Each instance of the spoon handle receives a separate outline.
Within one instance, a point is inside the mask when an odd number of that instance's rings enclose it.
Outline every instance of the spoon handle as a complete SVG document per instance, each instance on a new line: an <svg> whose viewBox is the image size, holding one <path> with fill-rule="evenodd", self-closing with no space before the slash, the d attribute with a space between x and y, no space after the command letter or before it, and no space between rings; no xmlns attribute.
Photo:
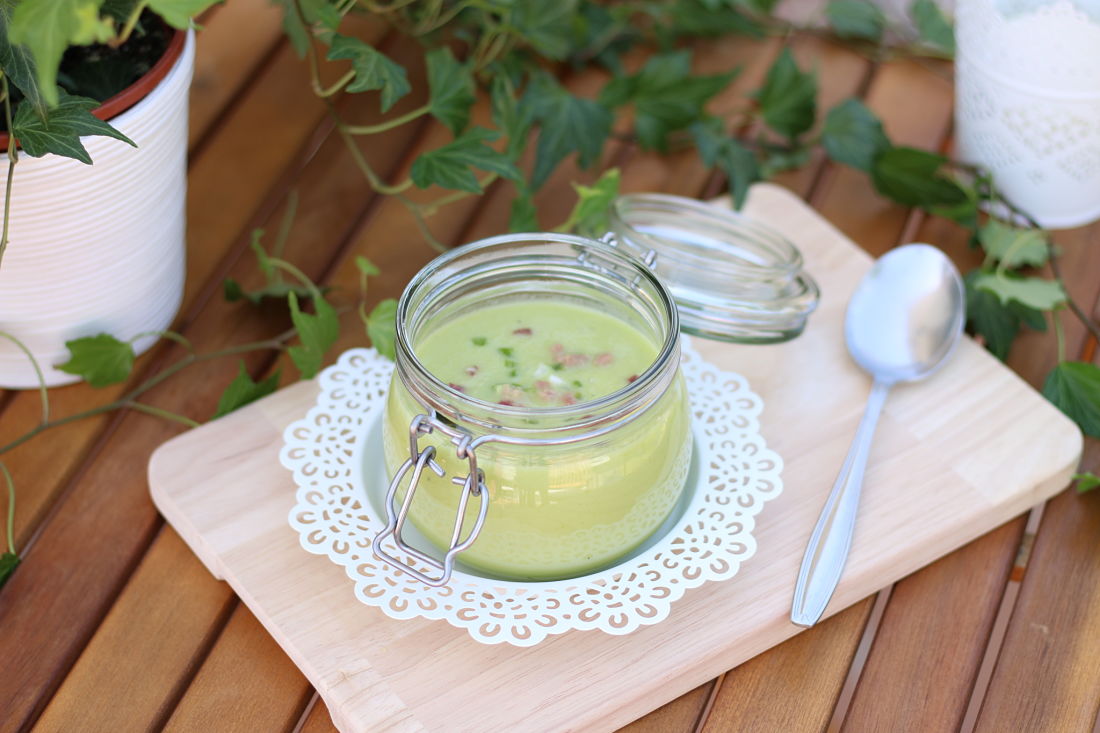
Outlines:
<svg viewBox="0 0 1100 733"><path fill-rule="evenodd" d="M792 623L802 626L811 627L820 619L838 583L849 552L862 484L873 435L890 385L876 380L873 386L862 418L850 448L810 538L798 575L791 614Z"/></svg>

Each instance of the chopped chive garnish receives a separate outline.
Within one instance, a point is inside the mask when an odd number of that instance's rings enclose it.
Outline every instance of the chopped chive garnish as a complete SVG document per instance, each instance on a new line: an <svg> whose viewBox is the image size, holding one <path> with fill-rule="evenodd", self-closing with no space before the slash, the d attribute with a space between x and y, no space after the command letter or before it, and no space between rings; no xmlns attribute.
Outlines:
<svg viewBox="0 0 1100 733"><path fill-rule="evenodd" d="M513 349L509 347L500 347L498 350L503 356L508 357L512 356L513 352Z"/></svg>
<svg viewBox="0 0 1100 733"><path fill-rule="evenodd" d="M472 343L476 346L484 346L487 342L487 337L472 337Z"/></svg>
<svg viewBox="0 0 1100 733"><path fill-rule="evenodd" d="M573 380L572 382L573 386L578 387L578 388L583 386L581 381L579 380Z"/></svg>
<svg viewBox="0 0 1100 733"><path fill-rule="evenodd" d="M517 366L517 364L514 360L510 359L506 359L504 363L505 367L508 368L512 368Z"/></svg>
<svg viewBox="0 0 1100 733"><path fill-rule="evenodd" d="M514 369L513 368L510 372L510 377L514 377L513 378L517 376L517 371Z"/></svg>

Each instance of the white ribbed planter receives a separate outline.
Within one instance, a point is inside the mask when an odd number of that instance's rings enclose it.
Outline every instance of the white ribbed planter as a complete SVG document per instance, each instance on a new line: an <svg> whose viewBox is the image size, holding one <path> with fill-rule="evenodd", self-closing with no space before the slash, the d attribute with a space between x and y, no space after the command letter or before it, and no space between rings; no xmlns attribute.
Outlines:
<svg viewBox="0 0 1100 733"><path fill-rule="evenodd" d="M137 144L137 148L104 136L81 138L93 160L91 167L67 158L21 156L14 169L9 245L0 268L0 329L16 336L35 354L48 384L59 385L79 379L52 367L67 360L66 340L106 332L124 340L169 327L180 304L185 273L185 219L188 95L194 61L194 36L189 32L182 53L162 81L143 99L108 121ZM28 358L7 340L0 340L0 387L34 388L39 384ZM139 353L157 341L151 334L134 342ZM0 188L6 183L7 155L0 162Z"/></svg>
<svg viewBox="0 0 1100 733"><path fill-rule="evenodd" d="M998 187L1016 204L1050 229L1077 226L1100 218L1100 21L1082 10L1094 7L1083 0L959 0L956 6L956 132L959 158L991 170Z"/></svg>

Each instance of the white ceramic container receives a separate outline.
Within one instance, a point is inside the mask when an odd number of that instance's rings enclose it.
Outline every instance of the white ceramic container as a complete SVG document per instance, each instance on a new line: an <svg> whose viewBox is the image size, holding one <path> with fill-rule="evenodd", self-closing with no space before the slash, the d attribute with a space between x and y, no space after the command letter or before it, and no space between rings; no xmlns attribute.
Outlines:
<svg viewBox="0 0 1100 733"><path fill-rule="evenodd" d="M1098 6L1089 0L959 0L956 7L957 56L956 61L956 137L958 158L992 170L996 183L1008 198L1047 228L1075 227L1100 218L1100 18L1096 17Z"/></svg>
<svg viewBox="0 0 1100 733"><path fill-rule="evenodd" d="M124 340L168 328L182 300L185 271L185 215L189 88L193 70L194 36L189 31L182 52L162 79L144 98L108 121L137 144L137 148L107 137L82 137L94 165L52 155L39 158L21 156L14 170L10 225L10 242L0 267L0 329L16 336L33 352L50 386L76 381L77 377L52 368L67 360L66 340L106 332ZM27 357L10 342L0 338L0 387L35 388L39 382ZM133 343L139 353L155 343L156 335L144 335ZM0 161L0 191L6 182L7 154Z"/></svg>

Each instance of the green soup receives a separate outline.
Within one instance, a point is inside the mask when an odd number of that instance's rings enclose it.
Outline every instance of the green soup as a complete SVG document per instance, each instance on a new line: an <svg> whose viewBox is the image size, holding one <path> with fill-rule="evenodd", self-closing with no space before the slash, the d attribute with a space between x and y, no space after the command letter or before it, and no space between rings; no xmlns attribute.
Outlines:
<svg viewBox="0 0 1100 733"><path fill-rule="evenodd" d="M476 450L490 498L486 522L475 542L458 558L470 567L508 578L544 580L580 575L614 563L646 540L665 520L677 502L686 478L691 454L690 421L686 389L679 373L665 392L639 416L602 436L560 446L518 446L487 442ZM653 363L660 349L651 337L598 308L546 298L532 298L483 307L457 314L419 336L412 350L434 376L465 396L488 403L533 408L528 423L537 431L541 409L586 404L626 387ZM448 473L444 479L425 471L409 512L410 521L436 545L445 549L451 537L460 489L449 478L467 473L466 460L459 460L447 439L434 435L422 437L420 446L436 445L438 461ZM385 455L391 477L408 455L409 420L424 411L396 377L391 387L384 425ZM473 524L478 499L471 500L466 527Z"/></svg>

